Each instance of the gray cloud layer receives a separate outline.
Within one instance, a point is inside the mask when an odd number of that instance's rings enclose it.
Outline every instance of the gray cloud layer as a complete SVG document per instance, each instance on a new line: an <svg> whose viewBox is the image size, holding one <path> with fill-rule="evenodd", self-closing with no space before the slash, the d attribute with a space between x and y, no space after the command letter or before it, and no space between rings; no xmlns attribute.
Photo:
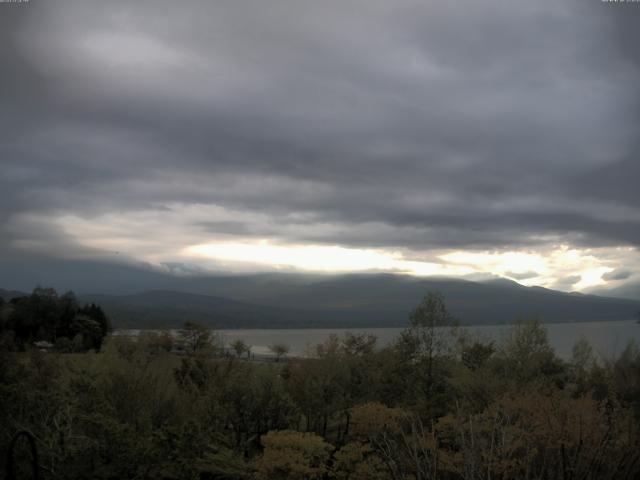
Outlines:
<svg viewBox="0 0 640 480"><path fill-rule="evenodd" d="M617 269L613 271L608 273L607 273L602 276L603 279L609 281L614 281L625 280L631 277L633 273L629 270L621 269Z"/></svg>
<svg viewBox="0 0 640 480"><path fill-rule="evenodd" d="M519 248L562 242L583 246L640 245L639 143L640 133L640 99L639 8L591 1L545 2L372 2L230 1L226 2L112 1L106 2L33 0L23 5L0 4L0 56L3 66L0 87L0 221L7 225L18 216L31 213L54 216L71 213L88 218L119 211L167 209L173 203L215 205L235 211L257 212L270 220L259 225L230 219L193 220L204 241L218 234L277 238L281 240L408 248ZM46 234L13 230L4 232L4 241Z"/></svg>

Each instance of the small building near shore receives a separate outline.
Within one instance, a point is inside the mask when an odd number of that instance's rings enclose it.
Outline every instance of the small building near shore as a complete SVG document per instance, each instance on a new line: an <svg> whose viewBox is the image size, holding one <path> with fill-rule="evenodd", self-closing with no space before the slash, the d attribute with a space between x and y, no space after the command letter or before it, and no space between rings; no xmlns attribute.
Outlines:
<svg viewBox="0 0 640 480"><path fill-rule="evenodd" d="M53 344L47 341L43 340L40 341L36 341L35 340L34 345L39 351L43 352L47 352L53 350L54 346Z"/></svg>

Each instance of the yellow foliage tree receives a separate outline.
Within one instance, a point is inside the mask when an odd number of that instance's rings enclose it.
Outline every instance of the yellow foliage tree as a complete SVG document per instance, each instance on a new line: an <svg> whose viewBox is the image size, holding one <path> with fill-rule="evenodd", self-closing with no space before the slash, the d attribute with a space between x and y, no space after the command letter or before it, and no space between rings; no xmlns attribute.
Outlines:
<svg viewBox="0 0 640 480"><path fill-rule="evenodd" d="M261 437L261 442L264 448L262 456L255 462L256 478L260 480L312 480L321 479L328 470L327 464L334 447L317 435L287 430L281 431L272 431Z"/></svg>
<svg viewBox="0 0 640 480"><path fill-rule="evenodd" d="M365 404L355 406L350 410L351 420L351 436L360 439L369 440L376 436L388 433L400 433L402 422L408 417L408 413L401 409L397 408L390 408L383 404L376 402L370 402Z"/></svg>
<svg viewBox="0 0 640 480"><path fill-rule="evenodd" d="M637 452L637 433L629 411L598 402L589 397L573 398L565 392L556 391L548 393L530 392L502 399L479 415L450 415L439 420L436 431L440 440L440 469L462 478L485 479L533 478L565 478L606 479L629 478L628 474L640 458ZM448 450L442 447L448 444L455 446Z"/></svg>
<svg viewBox="0 0 640 480"><path fill-rule="evenodd" d="M351 442L343 446L334 456L334 464L331 474L332 478L339 480L388 480L387 468L382 459L378 456L370 445L359 442Z"/></svg>

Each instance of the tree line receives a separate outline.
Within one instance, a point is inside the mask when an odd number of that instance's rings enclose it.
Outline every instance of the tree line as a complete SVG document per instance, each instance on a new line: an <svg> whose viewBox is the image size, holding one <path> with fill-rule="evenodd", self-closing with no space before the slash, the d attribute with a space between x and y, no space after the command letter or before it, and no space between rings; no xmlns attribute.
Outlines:
<svg viewBox="0 0 640 480"><path fill-rule="evenodd" d="M104 339L111 330L110 321L100 306L93 303L80 305L74 293L70 292L60 295L52 288L36 287L30 296L20 296L6 301L0 297L0 341L6 349L23 351L33 346L35 342L52 347L61 352L100 350Z"/></svg>
<svg viewBox="0 0 640 480"><path fill-rule="evenodd" d="M35 349L0 348L0 446L7 445L16 430L31 430L39 447L42 478L55 479L288 479L394 480L461 479L467 480L548 479L632 479L640 477L640 350L632 343L617 358L599 359L587 341L578 341L569 360L561 360L550 345L544 326L534 319L515 325L502 343L487 341L457 328L441 296L429 293L410 315L407 328L395 343L380 349L374 336L366 334L335 335L313 348L309 357L269 363L248 361L243 347L238 355L227 355L207 330L192 325L181 333L192 345L181 356L170 353L168 333L149 332L136 338L108 336L98 353L47 354Z"/></svg>

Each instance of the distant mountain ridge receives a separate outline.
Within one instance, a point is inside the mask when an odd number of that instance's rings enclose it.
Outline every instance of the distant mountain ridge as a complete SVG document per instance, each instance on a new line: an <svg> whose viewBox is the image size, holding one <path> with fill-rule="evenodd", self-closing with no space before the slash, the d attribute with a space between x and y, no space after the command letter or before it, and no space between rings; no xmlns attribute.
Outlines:
<svg viewBox="0 0 640 480"><path fill-rule="evenodd" d="M145 272L143 276L153 279L149 288L123 293L91 293L80 291L79 299L84 302L94 301L104 307L116 327L143 328L177 327L187 320L196 321L220 328L398 327L406 325L409 313L428 291L442 292L449 310L464 324L499 324L512 323L520 318L537 317L546 322L563 322L631 320L640 312L640 301L555 291L539 287L526 287L504 278L480 282L459 279L432 277L428 278L389 274L305 275L273 273L242 275L222 275L203 277L182 277ZM135 287L146 283L136 279Z"/></svg>
<svg viewBox="0 0 640 480"><path fill-rule="evenodd" d="M120 295L108 295L102 294L82 295L78 298L83 302L94 302L102 306L118 328L151 328L180 327L186 320L209 325L216 328L254 328L258 327L279 328L291 326L338 326L335 322L322 322L316 312L307 312L268 306L257 305L214 296L163 290L155 290L138 294Z"/></svg>
<svg viewBox="0 0 640 480"><path fill-rule="evenodd" d="M630 320L640 311L640 301L561 292L538 287L526 287L508 280L480 282L444 278L428 279L396 275L369 275L365 274L299 278L294 275L263 274L255 275L180 279L178 290L152 291L134 295L85 295L80 298L100 303L112 316L115 323L129 326L144 325L177 326L187 319L203 322L219 328L394 327L406 325L409 313L427 292L436 291L442 293L451 312L464 324L499 324L512 323L520 318L537 317L546 322L564 322Z"/></svg>
<svg viewBox="0 0 640 480"><path fill-rule="evenodd" d="M607 296L617 298L623 298L640 300L640 282L629 282L617 287L612 288L608 289L602 289L594 290L593 293L597 295Z"/></svg>
<svg viewBox="0 0 640 480"><path fill-rule="evenodd" d="M1 289L0 287L0 296L3 300L7 301L13 298L30 295L29 294L21 291L13 290L9 290Z"/></svg>

